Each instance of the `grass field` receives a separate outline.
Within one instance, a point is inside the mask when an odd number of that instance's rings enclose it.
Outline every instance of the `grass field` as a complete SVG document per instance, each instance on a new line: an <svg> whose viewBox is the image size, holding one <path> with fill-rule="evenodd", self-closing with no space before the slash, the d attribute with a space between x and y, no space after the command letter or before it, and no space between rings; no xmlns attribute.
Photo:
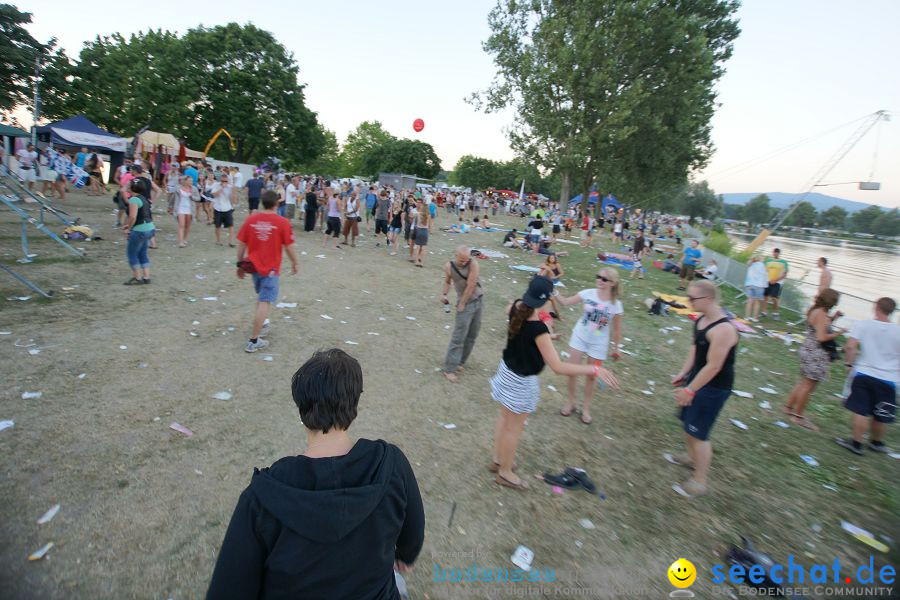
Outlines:
<svg viewBox="0 0 900 600"><path fill-rule="evenodd" d="M567 381L546 371L542 376L542 400L528 424L517 457L521 475L584 466L607 498L603 501L579 491L559 495L535 479L527 494L499 488L487 470L497 409L487 385L504 345L505 305L523 292L528 278L508 265L540 262L524 254L481 262L486 301L482 331L460 384L452 385L435 371L442 363L452 321L439 305L440 267L460 242L500 250L501 233L433 234L425 269L415 269L401 257L389 257L366 236L356 249L323 250L320 235L297 233L302 273L282 281L282 300L299 305L273 311L272 344L265 355L243 353L254 299L248 282L233 277L233 250L215 246L210 226L196 224L188 248L176 249L172 219L159 213L159 249L151 252L153 284L132 289L121 285L129 275L121 235L113 229L110 199L73 194L65 206L95 228L103 241L78 243L88 251L87 259L68 258L48 240L33 239L36 263L18 266L18 223L0 209L0 262L57 291L52 300L15 300L32 294L0 273L0 417L16 424L0 433L3 469L0 479L0 585L6 598L202 598L233 506L255 468L302 451L305 437L290 396L290 375L316 348L341 346L363 364L365 389L352 435L394 441L410 457L422 490L427 519L425 547L408 584L414 598L500 598L516 595L515 584L433 582L434 568L512 568L509 557L520 543L535 551L534 566L558 573L543 596L660 597L672 591L665 570L679 556L692 561L699 571L693 589L699 597L725 597L713 590L710 572L742 534L783 563L790 554L807 568L817 563L864 564L872 551L840 529L842 518L877 534L900 539L900 466L886 455L853 456L832 441L849 432L849 416L836 396L844 381L838 366L810 402L808 414L822 432L776 427L784 397L799 375L795 348L765 337L740 340L736 388L754 394L753 399L730 397L711 435L715 452L708 497L688 502L670 489L688 473L663 461L661 452L682 449L682 434L668 380L678 370L690 342L690 323L678 317L649 316L643 303L653 290L673 293L678 279L651 267L646 279L624 282L624 348L634 354L613 365L623 389L597 392L591 426L558 415ZM569 245L565 294L593 286L597 252ZM563 350L577 313L564 311L557 348ZM51 540L56 545L42 562L28 562L27 555ZM894 541L888 554L875 552L875 565L898 564ZM49 524L36 525L37 518L58 502L62 510ZM439 553L481 551L481 558L439 557ZM187 438L167 427L175 421L196 432ZM740 304L727 289L724 305L740 313ZM820 466L808 467L799 455L814 455ZM221 390L233 394L227 402L211 397ZM606 236L600 244L609 252L617 249ZM749 427L740 431L728 419L739 419ZM520 226L514 217L498 218L503 224ZM22 393L37 391L41 398L24 400ZM894 426L887 441L899 446Z"/></svg>

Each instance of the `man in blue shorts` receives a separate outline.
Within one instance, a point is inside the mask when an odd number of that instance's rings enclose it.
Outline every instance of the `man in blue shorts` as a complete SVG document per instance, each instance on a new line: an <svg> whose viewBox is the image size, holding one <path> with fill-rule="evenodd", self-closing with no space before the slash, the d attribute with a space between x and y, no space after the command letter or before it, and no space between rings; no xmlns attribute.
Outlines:
<svg viewBox="0 0 900 600"><path fill-rule="evenodd" d="M248 204L249 212L252 216L259 208L260 197L265 186L265 182L258 172L253 177L246 182L245 186L248 191Z"/></svg>
<svg viewBox="0 0 900 600"><path fill-rule="evenodd" d="M681 285L677 290L685 290L688 283L693 280L696 267L701 263L702 253L697 240L691 240L690 246L684 250L680 271Z"/></svg>
<svg viewBox="0 0 900 600"><path fill-rule="evenodd" d="M874 319L854 322L845 347L846 366L854 371L849 393L843 405L852 413L852 439L837 438L836 443L858 455L864 455L863 444L864 434L869 430L869 450L881 453L889 453L890 449L884 443L886 425L894 421L896 410L896 392L900 379L900 325L891 322L890 317L896 309L896 301L885 296L875 302Z"/></svg>
<svg viewBox="0 0 900 600"><path fill-rule="evenodd" d="M298 272L298 262L291 223L287 219L276 214L276 208L279 199L277 194L271 190L263 193L261 198L262 210L250 215L243 224L237 236L239 243L237 257L238 270L237 274L242 280L247 272L252 273L254 288L258 295L258 299L251 336L244 350L250 354L269 345L264 338L268 332L268 321L267 316L270 304L277 301L279 290L279 277L282 258L282 248L286 251L292 263L292 276Z"/></svg>
<svg viewBox="0 0 900 600"><path fill-rule="evenodd" d="M673 490L687 499L707 494L707 477L712 457L712 449L709 440L710 431L722 407L732 391L734 380L734 365L738 340L738 335L718 303L719 289L711 282L699 279L688 286L687 297L693 310L701 314L694 326L693 343L681 371L672 378L672 384L680 387L675 393L685 434L688 454L676 455L665 453L664 458L671 463L693 469L693 476L686 483L673 485Z"/></svg>

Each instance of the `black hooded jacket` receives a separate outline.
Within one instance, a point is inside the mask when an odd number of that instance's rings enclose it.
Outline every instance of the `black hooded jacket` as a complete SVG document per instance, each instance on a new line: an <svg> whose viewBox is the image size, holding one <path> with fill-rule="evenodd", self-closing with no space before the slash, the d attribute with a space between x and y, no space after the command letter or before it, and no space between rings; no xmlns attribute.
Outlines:
<svg viewBox="0 0 900 600"><path fill-rule="evenodd" d="M399 599L393 573L394 560L412 564L422 548L424 536L424 511L417 483L409 462L399 448L382 440L359 439L347 455L327 458L285 457L266 469L255 470L250 484L240 496L222 545L207 595L208 599L312 599L392 600Z"/></svg>

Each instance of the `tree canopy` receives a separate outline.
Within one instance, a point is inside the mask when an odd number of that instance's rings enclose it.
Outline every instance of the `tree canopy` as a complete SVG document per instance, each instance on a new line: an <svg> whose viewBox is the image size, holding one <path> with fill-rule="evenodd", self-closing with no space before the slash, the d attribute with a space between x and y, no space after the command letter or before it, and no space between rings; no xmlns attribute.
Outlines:
<svg viewBox="0 0 900 600"><path fill-rule="evenodd" d="M500 0L489 16L490 36L483 46L493 57L499 73L490 88L471 99L487 112L513 107L517 115L509 135L512 145L528 163L561 174L563 203L568 200L569 182L573 181L585 193L596 178L607 191L616 191L620 197L639 197L650 207L685 183L689 171L703 166L711 153L709 121L714 111L714 82L720 77L739 29L732 17L738 3L730 0L699 0L687 3L657 0L535 0L530 2Z"/></svg>
<svg viewBox="0 0 900 600"><path fill-rule="evenodd" d="M768 223L772 217L773 209L770 205L770 198L765 194L760 194L751 199L744 207L744 210L742 211L743 217L751 226L755 225Z"/></svg>
<svg viewBox="0 0 900 600"><path fill-rule="evenodd" d="M722 216L725 211L722 196L717 196L706 181L691 183L686 186L676 202L677 210L681 213L689 216L689 220L692 224L697 218L711 219Z"/></svg>
<svg viewBox="0 0 900 600"><path fill-rule="evenodd" d="M817 211L813 205L806 201L801 201L794 209L785 221L786 225L801 227L812 227L816 224L818 217Z"/></svg>
<svg viewBox="0 0 900 600"><path fill-rule="evenodd" d="M326 140L315 114L306 107L303 86L298 81L299 68L293 57L271 34L252 25L229 24L210 28L199 27L190 30L182 37L167 31L142 32L126 38L118 34L101 37L85 44L76 62L63 74L71 80L66 90L46 105L49 117L63 117L80 112L99 125L123 135L129 135L144 127L174 133L196 148L203 148L216 131L224 127L233 137L236 147L233 152L223 140L211 152L221 157L242 162L259 162L272 155L297 163L310 162L322 152Z"/></svg>
<svg viewBox="0 0 900 600"><path fill-rule="evenodd" d="M45 43L38 42L23 26L32 22L32 14L19 11L15 6L8 4L0 4L0 79L3 83L0 93L0 111L9 112L19 105L23 105L33 109L33 87L35 80L36 59L40 59L42 66L40 95L52 101L65 89L65 79L58 76L59 71L69 64L62 50L56 48L56 40L52 39Z"/></svg>

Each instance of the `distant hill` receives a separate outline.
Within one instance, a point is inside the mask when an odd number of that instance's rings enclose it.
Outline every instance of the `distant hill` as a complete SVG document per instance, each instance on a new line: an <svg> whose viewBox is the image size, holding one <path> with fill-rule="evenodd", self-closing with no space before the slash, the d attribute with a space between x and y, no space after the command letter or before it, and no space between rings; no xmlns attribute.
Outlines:
<svg viewBox="0 0 900 600"><path fill-rule="evenodd" d="M869 204L813 192L804 199L809 202L820 212L836 205L845 209L849 214L868 208ZM773 207L780 208L786 208L793 202L797 195L788 193L774 192L766 192ZM743 205L760 193L726 193L722 194L725 203Z"/></svg>

